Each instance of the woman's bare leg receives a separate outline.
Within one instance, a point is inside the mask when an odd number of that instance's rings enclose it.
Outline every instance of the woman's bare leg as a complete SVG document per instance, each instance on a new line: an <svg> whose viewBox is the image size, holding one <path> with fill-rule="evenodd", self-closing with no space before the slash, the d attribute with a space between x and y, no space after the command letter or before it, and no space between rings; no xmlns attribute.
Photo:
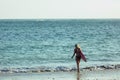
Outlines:
<svg viewBox="0 0 120 80"><path fill-rule="evenodd" d="M76 60L77 68L77 72L81 72L79 70L79 65L80 61L78 60Z"/></svg>

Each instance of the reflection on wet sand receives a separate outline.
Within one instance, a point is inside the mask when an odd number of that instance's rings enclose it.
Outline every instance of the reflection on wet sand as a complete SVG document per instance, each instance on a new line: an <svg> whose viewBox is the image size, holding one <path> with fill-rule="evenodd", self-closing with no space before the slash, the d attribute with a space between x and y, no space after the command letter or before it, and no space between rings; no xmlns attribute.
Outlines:
<svg viewBox="0 0 120 80"><path fill-rule="evenodd" d="M80 80L80 74L81 73L77 72L77 80Z"/></svg>

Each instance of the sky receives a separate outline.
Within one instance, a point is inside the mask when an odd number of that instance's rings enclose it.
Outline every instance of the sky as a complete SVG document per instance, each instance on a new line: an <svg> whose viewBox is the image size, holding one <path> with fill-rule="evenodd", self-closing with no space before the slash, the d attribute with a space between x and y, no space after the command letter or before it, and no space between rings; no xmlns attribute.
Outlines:
<svg viewBox="0 0 120 80"><path fill-rule="evenodd" d="M72 18L76 19L80 19L93 18L91 19L98 18L120 18L120 0L0 0L0 19L59 19L63 18L72 19Z"/></svg>

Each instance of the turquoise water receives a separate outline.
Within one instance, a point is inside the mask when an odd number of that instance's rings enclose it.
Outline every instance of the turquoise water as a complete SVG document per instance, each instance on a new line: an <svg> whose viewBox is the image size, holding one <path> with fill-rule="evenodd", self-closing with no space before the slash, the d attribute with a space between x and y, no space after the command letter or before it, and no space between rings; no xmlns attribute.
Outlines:
<svg viewBox="0 0 120 80"><path fill-rule="evenodd" d="M87 20L0 20L0 67L3 68L10 68L35 67L39 67L43 66L47 67L51 67L55 68L59 66L76 67L75 59L70 59L73 54L74 44L79 43L82 49L82 50L86 57L88 61L87 63L81 62L81 66L99 65L106 64L116 64L120 63L120 20L89 20L85 19Z"/></svg>

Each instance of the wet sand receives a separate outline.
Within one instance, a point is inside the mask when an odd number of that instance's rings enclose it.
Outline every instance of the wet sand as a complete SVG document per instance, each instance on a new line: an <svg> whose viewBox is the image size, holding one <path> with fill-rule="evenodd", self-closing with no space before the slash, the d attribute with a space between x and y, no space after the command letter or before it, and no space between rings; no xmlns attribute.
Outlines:
<svg viewBox="0 0 120 80"><path fill-rule="evenodd" d="M120 80L120 69L107 69L109 70L105 69L107 70L100 70L86 71L82 71L79 73L75 72L77 71L67 72L48 72L32 73L0 73L0 80Z"/></svg>

